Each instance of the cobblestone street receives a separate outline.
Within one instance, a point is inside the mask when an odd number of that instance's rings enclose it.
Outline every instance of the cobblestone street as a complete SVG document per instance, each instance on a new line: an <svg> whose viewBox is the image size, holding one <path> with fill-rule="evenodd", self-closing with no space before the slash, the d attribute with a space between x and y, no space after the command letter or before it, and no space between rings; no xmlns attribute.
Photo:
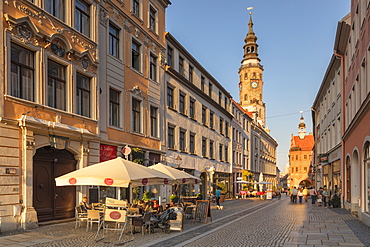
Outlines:
<svg viewBox="0 0 370 247"><path fill-rule="evenodd" d="M23 233L5 236L0 236L0 246L98 246L370 246L370 228L363 224L354 216L344 209L331 209L309 204L292 204L284 195L281 200L264 201L259 199L229 200L222 203L224 210L212 209L212 221L205 224L186 219L183 232L173 231L167 234L156 228L154 234L138 234L130 235L128 228L119 243L117 233L108 234L105 238L97 242L93 239L96 232L96 224L93 230L87 232L84 226L75 230L73 222L44 226Z"/></svg>

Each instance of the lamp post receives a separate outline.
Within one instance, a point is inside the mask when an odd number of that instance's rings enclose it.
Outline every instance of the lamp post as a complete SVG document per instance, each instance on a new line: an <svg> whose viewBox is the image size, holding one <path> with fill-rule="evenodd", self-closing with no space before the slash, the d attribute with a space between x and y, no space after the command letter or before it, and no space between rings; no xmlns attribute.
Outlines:
<svg viewBox="0 0 370 247"><path fill-rule="evenodd" d="M177 168L181 168L180 167L182 159L179 155L178 155L175 160L176 160L176 162Z"/></svg>

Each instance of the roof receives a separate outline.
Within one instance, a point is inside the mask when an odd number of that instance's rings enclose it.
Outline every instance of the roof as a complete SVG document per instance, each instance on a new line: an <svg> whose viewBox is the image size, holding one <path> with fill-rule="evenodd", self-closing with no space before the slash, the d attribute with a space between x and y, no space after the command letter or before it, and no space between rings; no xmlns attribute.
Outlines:
<svg viewBox="0 0 370 247"><path fill-rule="evenodd" d="M312 151L314 146L314 137L311 133L310 135L306 135L303 139L300 139L299 136L293 136L291 144L291 149L295 147L299 147L301 150L302 151Z"/></svg>

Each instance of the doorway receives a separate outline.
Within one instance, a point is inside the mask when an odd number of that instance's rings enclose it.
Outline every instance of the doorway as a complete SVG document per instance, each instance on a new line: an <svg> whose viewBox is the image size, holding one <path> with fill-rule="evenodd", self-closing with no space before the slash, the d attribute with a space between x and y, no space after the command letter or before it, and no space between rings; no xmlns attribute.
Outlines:
<svg viewBox="0 0 370 247"><path fill-rule="evenodd" d="M39 222L70 218L75 214L74 210L76 202L76 190L75 186L66 186L56 187L55 182L55 178L75 170L77 161L75 159L73 154L66 150L60 150L49 146L45 147L39 148L33 158L33 205L37 213Z"/></svg>

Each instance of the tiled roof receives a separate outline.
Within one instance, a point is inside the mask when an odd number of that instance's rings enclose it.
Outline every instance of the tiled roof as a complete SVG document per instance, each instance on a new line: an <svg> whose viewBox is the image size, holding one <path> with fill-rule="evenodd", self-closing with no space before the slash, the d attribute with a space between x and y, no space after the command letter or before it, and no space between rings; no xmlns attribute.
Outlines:
<svg viewBox="0 0 370 247"><path fill-rule="evenodd" d="M312 135L307 135L302 139L300 139L299 136L293 136L293 139L291 144L291 148L298 147L302 150L300 151L310 151L313 149L314 145L314 136Z"/></svg>

